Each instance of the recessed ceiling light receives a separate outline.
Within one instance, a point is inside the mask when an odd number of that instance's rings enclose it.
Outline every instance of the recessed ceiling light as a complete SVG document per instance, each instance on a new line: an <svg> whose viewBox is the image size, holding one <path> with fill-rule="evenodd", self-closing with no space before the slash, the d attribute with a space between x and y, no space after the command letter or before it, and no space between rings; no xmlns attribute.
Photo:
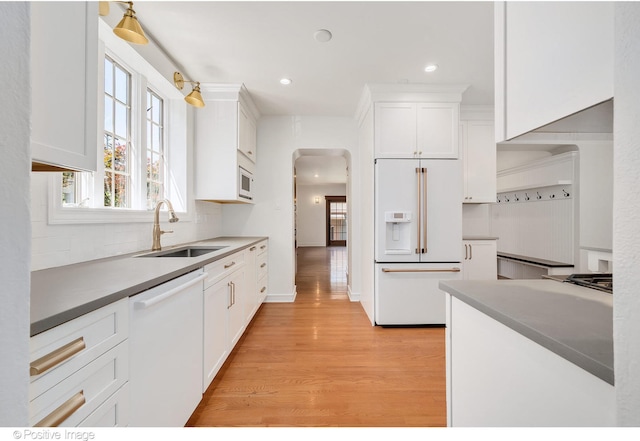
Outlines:
<svg viewBox="0 0 640 441"><path fill-rule="evenodd" d="M438 65L436 64L430 64L425 67L425 72L433 72L438 69Z"/></svg>
<svg viewBox="0 0 640 441"><path fill-rule="evenodd" d="M314 35L315 40L322 43L330 41L332 38L332 33L328 30L324 29L320 29L315 32Z"/></svg>
<svg viewBox="0 0 640 441"><path fill-rule="evenodd" d="M284 78L280 79L280 84L285 85L290 85L292 82L292 80L288 78Z"/></svg>

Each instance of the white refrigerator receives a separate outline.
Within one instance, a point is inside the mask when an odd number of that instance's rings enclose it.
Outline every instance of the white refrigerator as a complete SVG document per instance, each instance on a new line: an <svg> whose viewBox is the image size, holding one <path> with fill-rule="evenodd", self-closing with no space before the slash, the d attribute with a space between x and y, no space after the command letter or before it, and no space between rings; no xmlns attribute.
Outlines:
<svg viewBox="0 0 640 441"><path fill-rule="evenodd" d="M445 293L438 288L439 280L461 279L462 219L462 176L461 161L445 159L376 159L375 166L375 320L377 325L390 326L427 325L445 325Z"/></svg>

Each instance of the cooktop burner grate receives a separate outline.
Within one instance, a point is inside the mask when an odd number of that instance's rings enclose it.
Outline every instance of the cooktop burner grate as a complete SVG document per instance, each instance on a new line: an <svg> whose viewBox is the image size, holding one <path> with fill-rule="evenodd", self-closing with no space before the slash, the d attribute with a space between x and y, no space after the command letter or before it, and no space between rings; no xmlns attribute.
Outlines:
<svg viewBox="0 0 640 441"><path fill-rule="evenodd" d="M565 282L600 290L605 292L612 293L613 291L613 282L611 273L606 273L600 274L593 273L589 274L572 274L565 279Z"/></svg>

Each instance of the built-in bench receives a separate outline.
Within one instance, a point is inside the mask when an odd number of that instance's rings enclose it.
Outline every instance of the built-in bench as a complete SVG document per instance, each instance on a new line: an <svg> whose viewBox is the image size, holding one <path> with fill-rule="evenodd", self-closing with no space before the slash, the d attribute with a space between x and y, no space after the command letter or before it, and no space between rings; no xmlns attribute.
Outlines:
<svg viewBox="0 0 640 441"><path fill-rule="evenodd" d="M574 273L574 265L572 264L525 256L502 252L498 251L497 255L498 263L498 277L512 279L537 279L547 275L564 275Z"/></svg>

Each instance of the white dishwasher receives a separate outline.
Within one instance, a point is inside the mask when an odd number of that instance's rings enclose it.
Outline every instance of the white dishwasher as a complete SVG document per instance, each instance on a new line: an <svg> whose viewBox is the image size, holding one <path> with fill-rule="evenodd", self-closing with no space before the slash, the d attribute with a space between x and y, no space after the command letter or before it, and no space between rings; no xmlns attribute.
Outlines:
<svg viewBox="0 0 640 441"><path fill-rule="evenodd" d="M203 284L206 274L200 269L131 297L129 302L130 314L130 334L129 338L130 356L130 426L147 427L183 427L202 398L202 362L203 318L202 314Z"/></svg>

